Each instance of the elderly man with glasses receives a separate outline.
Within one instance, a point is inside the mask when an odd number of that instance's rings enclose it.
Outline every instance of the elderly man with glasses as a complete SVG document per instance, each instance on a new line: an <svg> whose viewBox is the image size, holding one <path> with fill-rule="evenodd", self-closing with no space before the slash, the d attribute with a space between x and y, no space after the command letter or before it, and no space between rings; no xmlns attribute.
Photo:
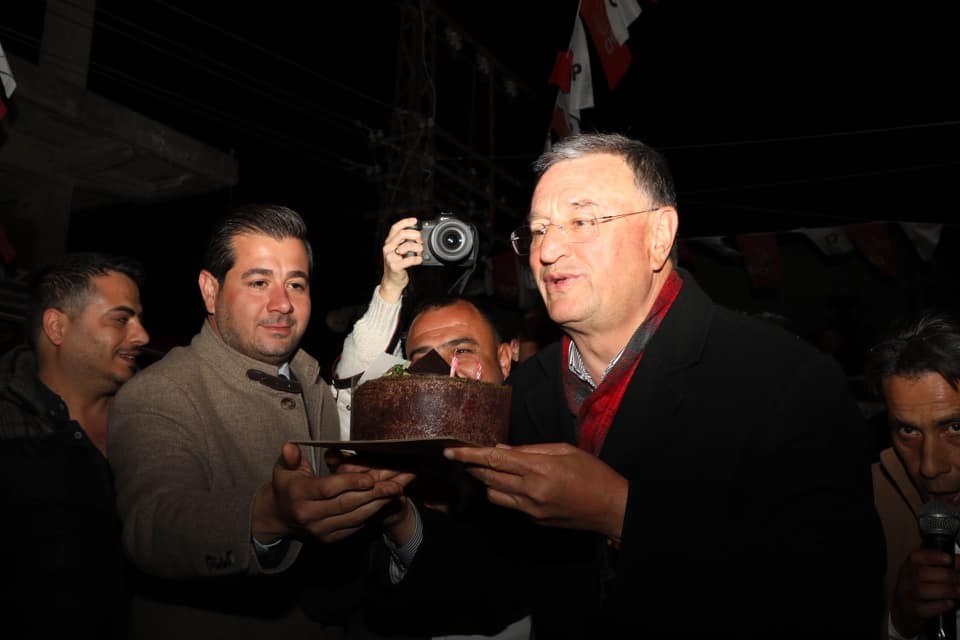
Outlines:
<svg viewBox="0 0 960 640"><path fill-rule="evenodd" d="M536 638L712 637L867 637L880 627L884 540L872 496L868 432L836 362L778 327L716 305L676 263L677 203L671 175L661 155L642 143L619 135L593 134L566 138L534 163L538 177L527 222L511 235L515 251L527 258L550 317L564 330L564 337L515 368L509 380L513 388L511 447L449 449L444 453L487 486L487 499L501 514L464 523L424 509L418 551L394 592L435 596L453 609L459 583L471 593L514 591L519 580L531 608ZM474 603L462 602L462 615L490 615Z"/></svg>

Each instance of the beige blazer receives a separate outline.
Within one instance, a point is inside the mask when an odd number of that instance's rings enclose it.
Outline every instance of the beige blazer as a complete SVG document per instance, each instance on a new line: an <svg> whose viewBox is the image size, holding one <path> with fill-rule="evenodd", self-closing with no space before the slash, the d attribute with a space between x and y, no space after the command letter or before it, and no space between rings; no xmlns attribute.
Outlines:
<svg viewBox="0 0 960 640"><path fill-rule="evenodd" d="M296 609L302 578L285 575L302 549L300 542L290 542L269 567L260 563L251 542L251 514L255 490L269 480L283 442L290 440L339 438L337 406L314 358L298 350L290 364L299 385L277 383L276 368L244 356L226 345L206 322L188 347L173 348L164 358L141 371L121 389L114 401L109 422L108 456L115 475L125 549L137 567L150 577L153 620L136 620L143 607L133 609L138 632L166 625L184 632L193 627L233 634L232 617L247 629L259 617L276 620L301 615ZM180 580L194 578L226 578L186 584ZM285 573L269 580L239 576L260 576Z"/></svg>

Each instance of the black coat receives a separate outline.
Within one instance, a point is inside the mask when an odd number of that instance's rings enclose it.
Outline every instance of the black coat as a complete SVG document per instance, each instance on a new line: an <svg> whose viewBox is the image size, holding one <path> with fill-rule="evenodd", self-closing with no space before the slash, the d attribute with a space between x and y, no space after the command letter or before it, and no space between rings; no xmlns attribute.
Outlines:
<svg viewBox="0 0 960 640"><path fill-rule="evenodd" d="M879 627L885 547L872 496L869 441L862 416L849 394L840 366L802 340L773 325L714 305L687 273L684 286L643 355L608 434L599 457L629 480L629 491L620 550L612 551L598 535L524 525L511 513L503 519L484 516L486 546L478 546L476 530L431 513L425 513L424 542L402 588L422 595L442 584L448 599L444 615L464 620L477 614L456 605L457 584L468 584L467 594L497 594L505 605L521 602L532 609L537 640L553 637L866 637ZM538 353L513 372L512 443L575 442L574 422L561 393L561 345L555 344ZM501 622L495 612L485 611L486 620Z"/></svg>
<svg viewBox="0 0 960 640"><path fill-rule="evenodd" d="M69 633L76 637L125 638L128 608L127 564L121 548L121 527L112 475L106 458L70 416L64 401L38 379L35 353L25 346L12 349L0 359L0 549L5 550L0 589L0 637L60 637Z"/></svg>

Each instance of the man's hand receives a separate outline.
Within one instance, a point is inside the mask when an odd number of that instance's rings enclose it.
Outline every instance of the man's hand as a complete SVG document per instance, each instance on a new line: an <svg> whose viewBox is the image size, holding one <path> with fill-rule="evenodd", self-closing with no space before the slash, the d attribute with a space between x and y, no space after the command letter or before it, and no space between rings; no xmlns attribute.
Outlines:
<svg viewBox="0 0 960 640"><path fill-rule="evenodd" d="M408 268L422 263L422 239L420 230L409 228L417 223L417 218L403 218L392 225L382 247L383 263L383 273L380 285L380 294L384 301L393 304L399 301L403 291L409 282Z"/></svg>
<svg viewBox="0 0 960 640"><path fill-rule="evenodd" d="M899 633L905 637L914 637L921 633L924 620L952 611L955 603L960 595L960 575L957 570L957 560L953 560L950 555L937 550L919 549L912 552L901 566L896 583L891 611L892 622Z"/></svg>
<svg viewBox="0 0 960 640"><path fill-rule="evenodd" d="M379 515L379 520L385 532L397 545L402 546L413 536L416 526L416 517L407 497L403 495L397 495L382 509ZM363 460L351 455L345 455L329 449L324 459L329 468L337 473L367 473L379 482L397 482L405 488L415 477L413 473L379 468L370 466Z"/></svg>
<svg viewBox="0 0 960 640"><path fill-rule="evenodd" d="M606 536L616 543L620 540L626 506L628 481L593 455L566 443L554 443L510 447L501 444L493 448L458 447L445 450L445 457L467 464L466 471L487 485L488 499L494 504L522 511L542 525L593 531Z"/></svg>
<svg viewBox="0 0 960 640"><path fill-rule="evenodd" d="M253 525L253 535L260 542L266 544L282 536L307 534L324 542L333 542L347 537L361 528L368 520L401 494L408 480L400 474L380 473L339 468L337 473L326 476L315 476L306 460L302 459L299 447L291 443L286 443L274 468L272 481L259 489L255 498Z"/></svg>

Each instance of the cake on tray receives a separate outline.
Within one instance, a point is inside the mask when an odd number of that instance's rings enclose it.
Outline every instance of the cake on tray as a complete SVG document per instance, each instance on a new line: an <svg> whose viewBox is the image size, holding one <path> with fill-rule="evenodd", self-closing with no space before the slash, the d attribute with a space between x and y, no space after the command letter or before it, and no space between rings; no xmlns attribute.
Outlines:
<svg viewBox="0 0 960 640"><path fill-rule="evenodd" d="M357 387L352 398L351 441L376 440L452 439L485 446L507 441L510 409L510 386L447 375L449 367L436 352L432 352L404 371L394 371L390 374L369 380ZM445 374L423 372L429 368L438 369L437 358L442 364Z"/></svg>

